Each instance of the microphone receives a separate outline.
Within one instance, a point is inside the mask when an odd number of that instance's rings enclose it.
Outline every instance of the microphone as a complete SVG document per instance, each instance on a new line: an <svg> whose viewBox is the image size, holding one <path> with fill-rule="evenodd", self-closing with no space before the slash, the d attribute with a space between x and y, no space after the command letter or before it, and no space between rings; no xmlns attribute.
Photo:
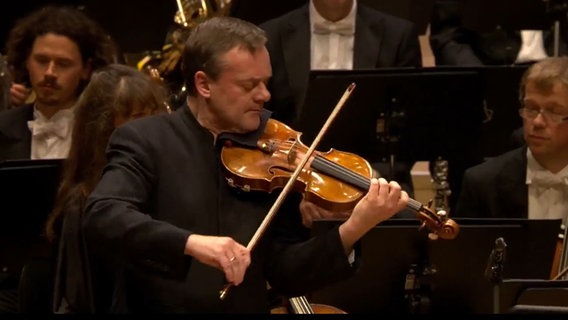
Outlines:
<svg viewBox="0 0 568 320"><path fill-rule="evenodd" d="M485 270L485 276L490 282L496 283L501 281L501 275L503 267L503 263L505 259L505 250L507 246L503 238L500 237L495 240L495 245L489 257L486 269Z"/></svg>

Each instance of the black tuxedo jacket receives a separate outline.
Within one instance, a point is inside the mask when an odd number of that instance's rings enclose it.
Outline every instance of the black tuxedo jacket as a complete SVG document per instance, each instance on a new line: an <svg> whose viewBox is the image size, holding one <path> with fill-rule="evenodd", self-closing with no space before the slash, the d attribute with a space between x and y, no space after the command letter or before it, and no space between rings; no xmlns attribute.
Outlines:
<svg viewBox="0 0 568 320"><path fill-rule="evenodd" d="M85 235L91 254L116 266L116 270L126 270L121 278L127 302L127 309L132 312L173 313L201 312L264 313L269 311L266 281L270 281L272 288L283 294L304 294L318 284L350 274L352 269L342 247L337 229L303 243L309 231L302 227L297 201L285 202L251 254L251 262L243 283L231 289L225 301L219 300L219 291L224 285L224 273L184 254L186 239L192 234L228 236L246 245L260 225L276 196L253 192L243 192L228 186L220 157L220 145L214 145L212 134L200 125L185 105L171 114L153 116L131 121L116 129L110 139L108 150L109 160L99 184L91 194L87 202L84 225Z"/></svg>
<svg viewBox="0 0 568 320"><path fill-rule="evenodd" d="M470 168L465 172L462 186L456 207L452 213L452 217L485 218L528 218L528 188L526 184L527 153L527 147L523 146L488 160L481 164Z"/></svg>
<svg viewBox="0 0 568 320"><path fill-rule="evenodd" d="M274 112L273 118L289 124L296 120L306 89L310 67L310 40L311 36L309 14L309 5L305 5L284 15L268 21L260 25L267 33L269 39L267 46L271 59L273 76L270 83L271 101L265 106ZM363 69L397 67L418 67L422 65L420 47L417 32L413 23L372 9L358 2L357 6L353 64L353 69Z"/></svg>
<svg viewBox="0 0 568 320"><path fill-rule="evenodd" d="M30 159L31 155L31 132L28 127L27 122L33 119L33 104L29 104L23 106L11 108L11 109L0 112L0 161L11 159Z"/></svg>

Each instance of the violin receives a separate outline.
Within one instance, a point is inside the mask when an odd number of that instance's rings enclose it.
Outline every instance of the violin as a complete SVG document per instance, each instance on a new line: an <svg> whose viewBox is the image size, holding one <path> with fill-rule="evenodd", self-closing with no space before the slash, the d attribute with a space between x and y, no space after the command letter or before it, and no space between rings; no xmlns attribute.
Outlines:
<svg viewBox="0 0 568 320"><path fill-rule="evenodd" d="M300 158L307 153L308 147L301 142L301 133L274 119L269 119L262 134L257 142L257 148L250 148L232 144L224 146L221 152L221 159L229 185L247 191L258 191L271 192L284 186L288 181ZM326 152L315 151L305 167L301 171L293 185L294 190L303 193L306 200L310 201L327 210L338 212L351 210L366 193L370 186L372 171L370 164L363 158L355 154L332 149ZM409 199L408 207L417 213L417 217L422 223L421 228L426 227L436 236L446 239L452 239L456 237L460 227L452 220L447 218L444 213L435 213L421 203L413 199Z"/></svg>
<svg viewBox="0 0 568 320"><path fill-rule="evenodd" d="M245 191L258 190L270 192L277 188L283 188L259 227L247 245L247 249L252 250L256 245L281 206L285 198L291 190L301 187L306 199L313 200L325 208L338 209L353 209L358 200L363 197L370 187L372 171L368 162L357 155L331 150L324 157L322 152L316 152L317 145L355 88L356 84L351 82L309 148L301 142L301 133L293 130L284 124L273 119L269 119L254 148L228 143L221 150L221 160L227 174L227 181L230 186L238 187ZM440 237L444 239L452 239L456 237L460 227L442 211L435 213L416 200L410 198L407 206L416 212L418 218L422 223L420 228L426 227L431 230L429 236L432 240ZM219 299L224 300L233 284L228 283L219 292Z"/></svg>

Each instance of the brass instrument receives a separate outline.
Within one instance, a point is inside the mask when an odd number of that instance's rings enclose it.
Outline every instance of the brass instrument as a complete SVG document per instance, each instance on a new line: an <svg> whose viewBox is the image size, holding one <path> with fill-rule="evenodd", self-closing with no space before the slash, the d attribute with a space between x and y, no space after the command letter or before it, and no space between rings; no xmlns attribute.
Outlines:
<svg viewBox="0 0 568 320"><path fill-rule="evenodd" d="M184 28L192 28L198 24L214 16L229 16L230 10L231 0L215 0L211 1L205 0L176 0L177 2L178 10L174 17L174 22Z"/></svg>
<svg viewBox="0 0 568 320"><path fill-rule="evenodd" d="M166 42L160 51L148 52L135 66L140 70L149 73L155 77L159 73L159 78L166 82L173 94L171 104L175 107L185 99L185 89L181 75L180 64L184 43L192 29L202 22L216 16L228 16L230 13L231 0L176 0L178 9L173 19L175 23L174 29L168 34Z"/></svg>

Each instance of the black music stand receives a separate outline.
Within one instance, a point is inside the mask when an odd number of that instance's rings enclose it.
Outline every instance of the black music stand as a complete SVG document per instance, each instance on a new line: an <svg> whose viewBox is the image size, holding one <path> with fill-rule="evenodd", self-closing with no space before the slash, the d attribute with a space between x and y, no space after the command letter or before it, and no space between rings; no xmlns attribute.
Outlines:
<svg viewBox="0 0 568 320"><path fill-rule="evenodd" d="M382 69L350 70L310 70L308 88L294 128L303 133L302 140L308 144L314 139L344 91L351 82L355 83L356 87L320 143L320 150L327 150L332 147L361 155L371 162L381 162L393 157L407 161L434 160L439 158L468 157L469 149L481 127L483 118L481 76L478 70L473 68L456 68L444 70L436 68L386 68Z"/></svg>
<svg viewBox="0 0 568 320"><path fill-rule="evenodd" d="M501 283L500 313L527 313L568 314L568 280L562 280L521 279L506 279Z"/></svg>
<svg viewBox="0 0 568 320"><path fill-rule="evenodd" d="M308 298L311 302L333 305L349 313L390 313L394 314L423 313L431 314L460 313L464 314L491 313L495 310L493 294L500 291L494 291L492 282L485 278L488 257L498 237L504 238L508 246L502 274L503 279L549 279L561 220L498 219L465 219L455 219L460 227L459 235L453 240L428 240L426 229L418 231L418 220L393 219L385 221L369 231L361 240L361 269L352 277L324 287L309 294ZM341 222L336 220L315 220L312 226L312 234L318 234L335 226ZM500 305L504 308L512 305L510 289L506 288L499 294L504 297Z"/></svg>
<svg viewBox="0 0 568 320"><path fill-rule="evenodd" d="M18 273L27 260L36 256L45 256L48 252L43 230L47 217L53 206L59 182L63 160L58 159L50 160L11 160L0 162L0 201L2 205L0 211L0 265L4 272L10 272Z"/></svg>
<svg viewBox="0 0 568 320"><path fill-rule="evenodd" d="M494 290L495 282L485 277L488 264L488 257L492 251L496 238L503 238L507 244L505 257L501 274L502 279L549 279L556 248L560 220L508 219L455 219L460 226L460 233L456 239L448 241L434 241L430 243L429 252L430 262L436 266L437 272L436 281L432 291L432 313L492 313L496 310L501 310L499 299L493 294L503 295L501 288ZM500 288L502 283L497 283ZM505 301L505 305L511 304Z"/></svg>
<svg viewBox="0 0 568 320"><path fill-rule="evenodd" d="M427 248L428 236L426 231L419 231L419 221L415 219L394 219L385 221L377 226L365 235L361 241L361 263L360 268L356 274L349 278L326 286L307 295L308 300L313 303L320 303L335 306L350 314L371 313L405 314L410 313L428 313L428 295L427 256ZM336 220L314 220L312 227L312 234L322 233L336 226L342 221Z"/></svg>

